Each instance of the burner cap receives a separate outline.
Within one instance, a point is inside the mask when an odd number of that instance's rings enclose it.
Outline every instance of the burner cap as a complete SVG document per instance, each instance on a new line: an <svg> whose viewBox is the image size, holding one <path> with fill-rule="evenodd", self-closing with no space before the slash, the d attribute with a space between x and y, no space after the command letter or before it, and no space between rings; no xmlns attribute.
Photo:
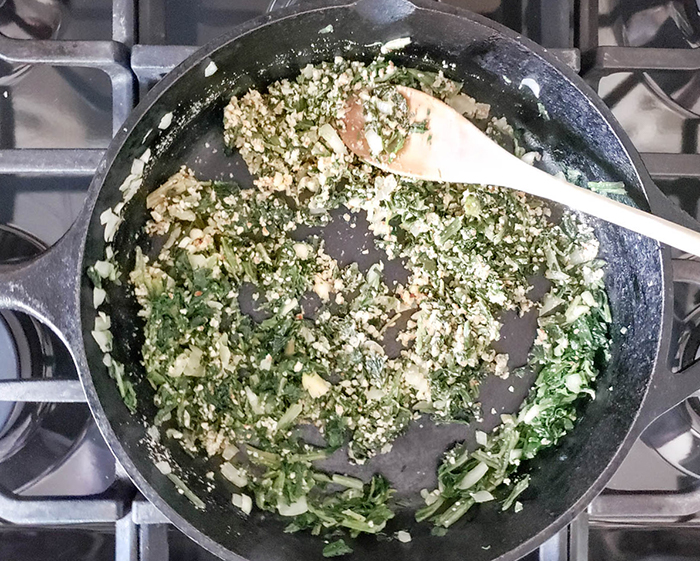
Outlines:
<svg viewBox="0 0 700 561"><path fill-rule="evenodd" d="M46 245L35 237L28 233L10 226L0 225L0 264L10 264L19 262L34 257L46 249Z"/></svg>
<svg viewBox="0 0 700 561"><path fill-rule="evenodd" d="M636 0L617 0L617 4L611 11L618 16L613 26L618 42L624 46L684 49L693 49L700 46L700 0L647 0L643 2ZM684 118L698 118L700 114L700 75L696 72L670 71L655 71L644 74L644 84L668 106Z"/></svg>
<svg viewBox="0 0 700 561"><path fill-rule="evenodd" d="M18 363L19 359L13 338L11 334L9 325L2 315L0 315L0 380L9 379L17 379L19 376L19 368ZM0 435L10 418L14 405L12 402L0 402Z"/></svg>
<svg viewBox="0 0 700 561"><path fill-rule="evenodd" d="M691 26L696 38L700 37L700 0L684 0L685 11L688 17L688 20Z"/></svg>
<svg viewBox="0 0 700 561"><path fill-rule="evenodd" d="M45 361L36 358L53 354L45 328L27 315L7 310L0 310L0 379L16 379L41 375L36 368L37 363ZM30 421L36 418L44 407L40 404L21 404L0 401L0 461L12 455L21 447L36 423ZM45 245L27 233L9 226L0 226L0 264L10 264L31 258L45 249Z"/></svg>
<svg viewBox="0 0 700 561"><path fill-rule="evenodd" d="M59 0L0 0L0 33L8 37L16 39L30 39L43 40L55 38L59 29L62 15L61 6ZM13 65L0 60L0 85L8 85L13 83L29 69L30 65Z"/></svg>
<svg viewBox="0 0 700 561"><path fill-rule="evenodd" d="M83 448L83 444L95 438L90 436L93 425L88 407L81 403L22 403L0 402L0 481L3 486L16 492L22 492L50 479L57 469ZM0 308L0 379L53 377L62 378L78 378L69 352L54 333L29 315ZM0 263L7 264L23 261L44 251L47 247L33 236L13 227L0 225ZM89 464L80 478L82 487L91 493L95 490L84 483L96 472L105 481L110 482L112 477L107 471L93 462L94 453L84 456ZM98 442L93 448L101 448Z"/></svg>
<svg viewBox="0 0 700 561"><path fill-rule="evenodd" d="M656 451L669 463L687 475L700 479L700 391L655 420L642 435L642 440ZM700 284L687 279L700 279L700 262L693 260L674 260L674 270L684 269L692 271L683 276L684 280L674 282L674 291L678 292L676 302L683 300L682 295L687 296L687 300L692 302L692 310L688 313L684 310L676 309L673 333L678 335L678 348L675 355L674 366L680 370L695 362L700 355L700 308L694 301Z"/></svg>

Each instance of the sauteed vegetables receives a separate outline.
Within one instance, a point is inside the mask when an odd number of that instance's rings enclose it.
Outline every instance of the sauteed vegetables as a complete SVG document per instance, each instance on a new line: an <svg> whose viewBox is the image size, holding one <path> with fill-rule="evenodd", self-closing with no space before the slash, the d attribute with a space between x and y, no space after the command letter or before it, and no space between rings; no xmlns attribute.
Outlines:
<svg viewBox="0 0 700 561"><path fill-rule="evenodd" d="M224 113L224 133L227 146L240 152L255 180L254 190L200 178L184 167L148 196L148 234L164 242L157 256L138 253L129 278L142 309L144 324L143 364L159 410L152 422L191 453L221 458L220 475L238 487L231 502L248 514L254 505L290 518L287 531L308 530L331 537L325 553L330 556L351 551L344 534L383 533L396 508L391 483L379 473L365 481L326 469L324 459L346 453L350 462L361 463L378 454L390 454L393 441L423 415L439 423L464 423L480 421L479 385L486 377L518 375L508 356L494 351L504 311L539 312L537 335L526 366L538 375L520 410L501 416L501 424L489 434L477 430L477 447L460 444L446 452L438 468L438 488L421 492L426 505L415 513L418 520L430 520L440 534L478 503L500 500L503 509L523 507L517 500L529 481L519 464L559 441L574 424L578 400L594 398L594 379L607 358L610 314L603 282L604 263L597 259L598 241L576 215L565 213L556 225L546 204L520 193L494 187L423 182L396 177L361 162L346 149L337 132L348 95L361 95L375 116L375 150L391 157L418 125L394 117L398 105L390 86L400 84L421 89L449 103L518 155L528 158L509 125L442 74L399 67L382 56L368 64L341 59L303 68L299 76L231 99ZM333 219L368 228L384 258L370 265L345 261L326 246L322 231ZM121 274L108 257L90 271L99 292ZM107 359L128 405L138 398L121 366L111 357ZM104 352L110 353L109 318L102 311L94 332ZM532 278L539 274L548 279L548 290L540 302L530 299ZM386 263L399 260L405 268L404 279L388 278ZM401 530L396 537L407 542L412 536Z"/></svg>

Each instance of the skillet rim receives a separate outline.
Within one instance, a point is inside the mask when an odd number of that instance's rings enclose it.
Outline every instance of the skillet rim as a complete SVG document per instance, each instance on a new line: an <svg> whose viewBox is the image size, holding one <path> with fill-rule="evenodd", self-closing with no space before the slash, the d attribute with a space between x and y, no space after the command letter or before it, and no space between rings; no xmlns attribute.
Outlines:
<svg viewBox="0 0 700 561"><path fill-rule="evenodd" d="M81 284L84 273L84 254L97 201L104 187L107 175L136 127L169 88L186 73L207 59L214 53L257 29L304 13L352 7L372 2L374 0L339 1L314 0L253 19L238 26L201 47L170 72L149 91L132 111L110 144L91 182L83 210L76 223L79 238L76 276L76 308L78 312L77 325L82 326ZM545 48L515 32L489 19L464 9L425 0L395 0L427 12L445 13L487 28L499 35L519 44L532 56L538 57L558 72L568 83L585 97L591 109L596 110L613 132L633 170L645 199L652 211L660 212L668 201L654 184L645 168L640 156L610 110L582 78ZM536 548L571 522L605 486L642 429L637 421L647 401L649 389L658 375L660 357L667 357L669 321L672 311L667 303L670 293L670 254L668 249L655 242L660 252L662 307L662 314L659 323L659 337L653 367L636 415L613 457L586 492L573 504L542 530L493 561L515 561ZM114 431L95 388L87 361L82 328L78 328L75 357L89 406L99 429L113 453L141 493L181 531L214 554L225 559L245 561L242 557L205 534L165 501L136 466Z"/></svg>

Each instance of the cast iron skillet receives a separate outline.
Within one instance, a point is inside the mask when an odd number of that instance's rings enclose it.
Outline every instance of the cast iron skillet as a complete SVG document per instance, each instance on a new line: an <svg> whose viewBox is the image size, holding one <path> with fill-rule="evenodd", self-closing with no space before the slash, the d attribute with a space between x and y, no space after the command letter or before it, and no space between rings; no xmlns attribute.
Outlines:
<svg viewBox="0 0 700 561"><path fill-rule="evenodd" d="M187 535L224 559L320 559L322 541L305 533L283 534L284 521L256 511L246 518L230 506L230 489L207 491L201 475L216 467L200 458L191 458L174 446L172 451L192 491L206 501L206 511L197 510L155 467L144 440L146 428L143 418L152 418L151 392L139 364L140 332L134 302L125 285L109 290L116 357L125 363L137 385L139 411L131 416L101 362L101 353L90 335L95 315L86 267L104 255L104 240L99 215L120 200L119 186L128 174L133 160L149 146L154 153L139 193L125 211L126 220L113 244L122 270L130 271L135 244L145 244L141 230L146 218L145 195L187 161L203 179L228 178L230 173L248 183L241 161L224 156L221 144L222 109L228 95L296 74L305 63L332 59L335 54L369 61L377 52L379 43L409 35L414 43L392 57L403 64L433 69L444 60L448 76L464 81L466 91L492 104L494 113L529 131L526 140L545 149L546 158L581 169L591 179L624 181L635 204L675 220L689 222L668 203L650 180L638 156L608 110L582 80L542 48L485 19L451 7L421 0L337 0L281 12L250 22L202 48L159 83L136 108L113 141L92 182L83 212L66 236L46 254L29 263L0 271L0 306L28 312L53 327L70 348L96 420L111 449L144 495ZM532 485L523 497L525 511L500 513L496 505L487 503L452 528L446 537L432 537L427 525L415 525L407 508L389 528L410 530L414 540L407 544L370 538L356 540L354 558L372 559L514 560L520 558L573 519L606 484L632 442L653 419L700 387L700 368L694 367L673 376L667 364L672 302L668 252L655 242L604 223L593 222L601 243L601 254L609 263L606 282L614 320L612 358L598 381L597 399L584 405L580 421L562 443L531 462ZM388 470L399 490L417 492L429 477L444 446L431 428L415 430L397 446ZM535 95L521 84L528 77L540 84L539 99L551 118L539 116ZM173 126L162 132L157 126L164 114L173 111ZM508 383L490 388L496 399L506 401ZM203 71L213 60L220 70L206 79ZM416 461L423 461L428 475L418 473ZM317 33L331 23L333 33Z"/></svg>

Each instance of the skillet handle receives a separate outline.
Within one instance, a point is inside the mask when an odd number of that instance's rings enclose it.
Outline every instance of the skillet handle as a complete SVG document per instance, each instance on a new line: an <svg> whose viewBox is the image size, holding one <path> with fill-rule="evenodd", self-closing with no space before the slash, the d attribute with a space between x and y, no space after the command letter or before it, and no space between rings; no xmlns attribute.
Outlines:
<svg viewBox="0 0 700 561"><path fill-rule="evenodd" d="M34 317L52 329L67 346L74 360L81 341L82 331L80 325L78 284L80 276L78 270L82 236L80 230L74 226L58 242L45 252L29 261L14 264L0 264L0 309L8 309L26 313Z"/></svg>
<svg viewBox="0 0 700 561"><path fill-rule="evenodd" d="M640 432L648 427L662 415L700 390L700 360L683 370L675 373L665 364L657 369L637 421L637 425Z"/></svg>
<svg viewBox="0 0 700 561"><path fill-rule="evenodd" d="M637 421L637 426L640 432L647 428L659 417L692 395L700 390L700 359L681 371L673 372L668 363L668 344L662 344L663 351L659 357L659 362ZM674 259L673 264L673 278L674 282L691 284L700 287L700 262L695 260ZM676 223L700 232L700 224L665 197L661 196L661 214ZM668 299L672 301L672 292Z"/></svg>

